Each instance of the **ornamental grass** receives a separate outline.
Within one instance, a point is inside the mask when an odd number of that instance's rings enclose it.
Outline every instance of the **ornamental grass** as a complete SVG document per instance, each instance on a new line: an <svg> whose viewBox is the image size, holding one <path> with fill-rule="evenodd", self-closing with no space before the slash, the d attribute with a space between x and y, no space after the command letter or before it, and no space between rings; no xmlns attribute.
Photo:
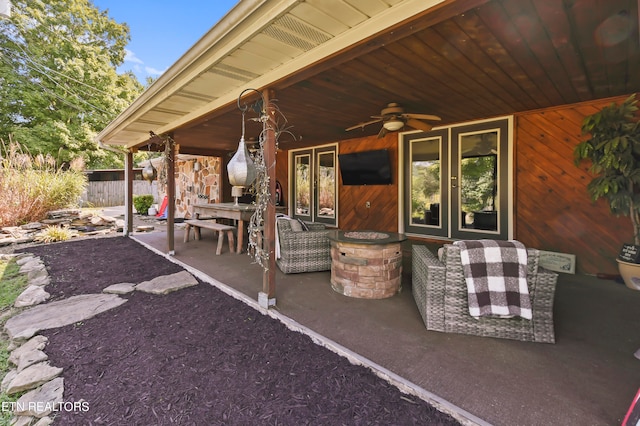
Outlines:
<svg viewBox="0 0 640 426"><path fill-rule="evenodd" d="M75 160L67 167L60 167L52 156L39 154L34 156L29 153L18 144L12 141L7 144L0 139L0 227L17 226L27 223L44 219L49 211L78 206L79 199L87 184L87 180L82 171L84 164L82 159Z"/></svg>

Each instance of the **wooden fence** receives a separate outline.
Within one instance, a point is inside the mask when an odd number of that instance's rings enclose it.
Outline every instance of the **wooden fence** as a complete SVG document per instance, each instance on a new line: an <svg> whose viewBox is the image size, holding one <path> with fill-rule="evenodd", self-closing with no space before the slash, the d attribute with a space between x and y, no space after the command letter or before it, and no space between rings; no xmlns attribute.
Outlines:
<svg viewBox="0 0 640 426"><path fill-rule="evenodd" d="M107 207L125 205L125 180L119 180L117 181L94 181L88 182L87 188L81 197L83 207ZM153 195L156 203L158 202L157 182L150 183L146 181L133 180L133 195L144 195L149 194Z"/></svg>

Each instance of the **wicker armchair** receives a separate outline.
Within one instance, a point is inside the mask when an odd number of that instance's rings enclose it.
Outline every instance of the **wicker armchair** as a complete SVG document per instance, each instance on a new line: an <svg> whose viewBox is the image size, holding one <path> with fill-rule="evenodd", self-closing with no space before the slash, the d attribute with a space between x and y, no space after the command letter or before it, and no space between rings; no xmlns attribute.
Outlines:
<svg viewBox="0 0 640 426"><path fill-rule="evenodd" d="M278 236L280 247L280 256L276 258L276 262L279 268L285 273L296 273L331 270L330 244L324 224L314 223L306 223L308 230L294 231L291 227L292 220L287 219L277 219L277 226Z"/></svg>
<svg viewBox="0 0 640 426"><path fill-rule="evenodd" d="M444 245L442 262L424 246L414 245L412 249L412 274L413 295L425 324L428 330L537 342L555 343L553 319L553 301L558 274L539 268L539 250L528 248L528 268L527 279L532 309L533 320L527 320L519 317L509 318L482 317L474 318L469 313L467 291L460 255L460 248L452 244Z"/></svg>

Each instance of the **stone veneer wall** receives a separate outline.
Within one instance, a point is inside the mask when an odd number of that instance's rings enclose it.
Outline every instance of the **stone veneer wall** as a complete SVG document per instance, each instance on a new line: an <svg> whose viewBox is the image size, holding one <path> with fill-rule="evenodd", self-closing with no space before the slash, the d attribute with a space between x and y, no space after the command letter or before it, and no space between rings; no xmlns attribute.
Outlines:
<svg viewBox="0 0 640 426"><path fill-rule="evenodd" d="M192 205L198 203L204 203L208 202L213 203L221 202L221 195L220 191L221 183L221 160L219 157L197 156L188 156L188 159L181 159L179 155L176 165L176 206L175 217L180 218L188 218L192 217L193 213ZM158 189L160 204L166 194L166 185L160 184ZM195 159L201 164L199 172L194 170ZM162 175L161 170L162 166L158 167L158 176Z"/></svg>

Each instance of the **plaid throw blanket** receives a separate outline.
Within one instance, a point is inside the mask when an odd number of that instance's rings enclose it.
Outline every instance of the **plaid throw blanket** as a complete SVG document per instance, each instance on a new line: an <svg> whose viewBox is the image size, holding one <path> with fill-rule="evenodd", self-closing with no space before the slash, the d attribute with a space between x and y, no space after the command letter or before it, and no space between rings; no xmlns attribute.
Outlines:
<svg viewBox="0 0 640 426"><path fill-rule="evenodd" d="M489 316L509 317L518 316L527 319L533 318L527 284L527 251L523 244L517 241L484 240L454 241L460 248L462 264L468 291L468 298L470 315L474 317Z"/></svg>

